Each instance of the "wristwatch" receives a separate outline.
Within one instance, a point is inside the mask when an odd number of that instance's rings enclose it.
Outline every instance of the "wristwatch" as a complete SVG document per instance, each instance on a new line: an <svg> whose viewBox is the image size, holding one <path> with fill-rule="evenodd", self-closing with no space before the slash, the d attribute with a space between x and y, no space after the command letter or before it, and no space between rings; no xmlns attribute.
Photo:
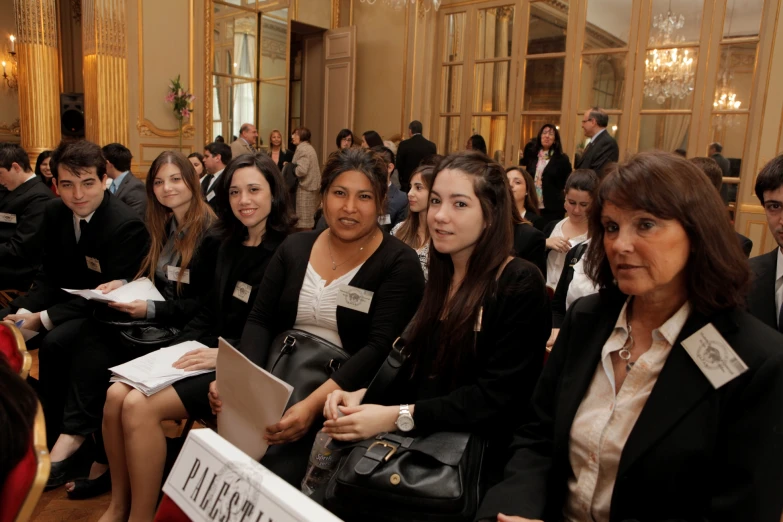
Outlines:
<svg viewBox="0 0 783 522"><path fill-rule="evenodd" d="M412 430L415 426L413 418L409 410L409 405L400 405L400 409L398 417L395 423L398 429L403 432L408 432Z"/></svg>

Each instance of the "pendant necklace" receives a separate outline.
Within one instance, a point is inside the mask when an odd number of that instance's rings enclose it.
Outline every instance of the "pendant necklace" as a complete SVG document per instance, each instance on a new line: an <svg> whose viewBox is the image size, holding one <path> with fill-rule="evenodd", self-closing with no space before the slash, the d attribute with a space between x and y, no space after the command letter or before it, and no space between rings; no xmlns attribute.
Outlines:
<svg viewBox="0 0 783 522"><path fill-rule="evenodd" d="M635 362L630 362L631 355L631 351L634 346L634 340L632 334L632 328L630 324L630 319L628 319L626 324L628 332L628 338L625 344L618 354L621 359L625 362L626 373L629 373Z"/></svg>
<svg viewBox="0 0 783 522"><path fill-rule="evenodd" d="M367 242L358 250L358 252L344 261L338 264L336 263L332 253L331 242L331 233L329 230L329 237L327 242L330 258L332 265L332 270L336 271L338 267L339 267L358 256L364 249L375 237L375 233L371 236Z"/></svg>

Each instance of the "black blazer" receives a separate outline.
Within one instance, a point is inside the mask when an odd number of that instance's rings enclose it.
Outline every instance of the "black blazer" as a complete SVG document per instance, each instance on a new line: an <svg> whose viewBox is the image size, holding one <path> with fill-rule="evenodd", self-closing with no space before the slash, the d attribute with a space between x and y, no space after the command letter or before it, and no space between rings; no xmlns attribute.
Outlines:
<svg viewBox="0 0 783 522"><path fill-rule="evenodd" d="M384 225L384 230L392 231L391 229L406 218L408 214L408 201L407 194L403 192L393 184L389 187L386 202L386 212L389 216L391 222L387 225Z"/></svg>
<svg viewBox="0 0 783 522"><path fill-rule="evenodd" d="M36 176L11 191L3 193L0 203L0 214L7 214L6 219L0 219L0 289L13 289L24 291L28 289L42 260L44 247L43 218L47 202L54 197L50 189ZM15 219L16 223L7 222Z"/></svg>
<svg viewBox="0 0 783 522"><path fill-rule="evenodd" d="M609 134L608 130L604 130L589 143L582 155L575 163L575 168L580 169L589 169L594 170L599 177L604 166L611 162L617 162L619 158L619 148L614 138Z"/></svg>
<svg viewBox="0 0 783 522"><path fill-rule="evenodd" d="M779 522L783 505L783 395L783 337L740 309L733 309L708 317L691 312L624 447L613 492L610 521L650 521L726 522L733 521ZM548 521L561 521L568 479L573 474L568 457L571 425L598 366L602 349L612 331L625 299L616 289L581 298L571 307L532 398L535 420L518 430L512 448L515 454L506 467L506 479L488 492L476 518L494 520L498 512ZM749 370L716 391L680 343L711 322L747 365Z"/></svg>
<svg viewBox="0 0 783 522"><path fill-rule="evenodd" d="M566 255L564 266L552 299L553 328L561 328L565 318L566 312L566 300L569 286L573 279L574 266L581 258L585 252L589 243L583 242L570 249Z"/></svg>
<svg viewBox="0 0 783 522"><path fill-rule="evenodd" d="M349 284L354 287L375 292L368 314L342 307L337 308L338 331L344 350L353 355L331 377L342 389L353 391L367 385L390 351L393 341L399 336L414 314L423 295L424 277L416 252L398 239L388 234L382 234L382 243L359 270ZM264 367L271 343L278 334L293 327L296 319L299 297L313 245L321 232L309 231L295 234L286 239L274 255L265 273L261 286L242 335L239 349L255 363Z"/></svg>
<svg viewBox="0 0 783 522"><path fill-rule="evenodd" d="M267 267L279 244L279 240L266 238L257 248L260 260L244 273L238 274L235 269L239 255L237 251L241 245L228 240L223 243L218 254L211 288L208 297L195 317L186 325L176 342L196 340L210 347L217 347L218 337L222 337L233 343L239 340L248 316L258 294L258 290ZM232 296L239 280L252 288L246 304Z"/></svg>
<svg viewBox="0 0 783 522"><path fill-rule="evenodd" d="M748 297L748 311L762 322L774 329L778 330L778 313L775 300L775 280L777 265L777 260L779 248L775 248L772 252L751 258L749 262L752 273L752 285Z"/></svg>
<svg viewBox="0 0 783 522"><path fill-rule="evenodd" d="M118 188L115 189L114 195L133 209L143 221L145 219L145 215L147 204L147 196L145 183L139 179L130 171L123 179Z"/></svg>
<svg viewBox="0 0 783 522"><path fill-rule="evenodd" d="M538 267L543 276L546 272L546 238L542 232L531 225L523 224L514 224L514 236L513 251L515 256L526 260Z"/></svg>
<svg viewBox="0 0 783 522"><path fill-rule="evenodd" d="M530 211L526 211L524 218L525 219L531 222L534 227L539 230L542 230L544 226L549 222L544 219L538 214L534 212Z"/></svg>
<svg viewBox="0 0 783 522"><path fill-rule="evenodd" d="M543 201L544 209L548 211L564 211L565 196L564 192L566 181L572 171L572 167L569 159L566 154L559 154L551 157L542 174L542 183ZM535 179L538 158L534 157L527 166L528 173ZM529 188L530 191L535 188Z"/></svg>
<svg viewBox="0 0 783 522"><path fill-rule="evenodd" d="M416 134L408 139L401 141L398 147L395 165L399 173L399 180L403 191L405 192L409 189L411 176L414 170L418 167L422 160L437 153L437 148L436 144L426 139L420 134Z"/></svg>
<svg viewBox="0 0 783 522"><path fill-rule="evenodd" d="M283 166L285 162L291 162L293 156L292 152L285 149L281 149L277 163L276 163L279 170L282 172ZM266 153L271 159L271 150Z"/></svg>
<svg viewBox="0 0 783 522"><path fill-rule="evenodd" d="M59 199L52 200L47 204L44 216L44 253L42 263L29 293L12 301L12 309L25 308L33 312L47 311L52 322L56 326L68 320L84 316L92 312L92 306L87 300L64 292L61 288L78 289L92 289L103 283L118 279L133 280L149 247L149 235L144 224L132 209L106 190L101 204L95 212L78 243L76 241L72 211ZM100 272L88 269L86 257L94 258L99 262Z"/></svg>

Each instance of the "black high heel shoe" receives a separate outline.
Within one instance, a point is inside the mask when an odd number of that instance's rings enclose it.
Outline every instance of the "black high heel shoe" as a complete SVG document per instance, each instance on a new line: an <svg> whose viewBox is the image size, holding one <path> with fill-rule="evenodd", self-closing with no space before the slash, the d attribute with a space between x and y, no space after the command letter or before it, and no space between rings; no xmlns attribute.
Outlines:
<svg viewBox="0 0 783 522"><path fill-rule="evenodd" d="M47 491L61 486L75 477L82 475L89 471L92 460L90 453L87 448L88 444L84 442L75 453L62 461L51 463L51 468L48 480L45 489Z"/></svg>
<svg viewBox="0 0 783 522"><path fill-rule="evenodd" d="M89 499L111 491L111 481L110 470L107 469L104 473L95 479L84 478L80 478L73 480L74 486L72 490L67 492L68 498L74 500Z"/></svg>

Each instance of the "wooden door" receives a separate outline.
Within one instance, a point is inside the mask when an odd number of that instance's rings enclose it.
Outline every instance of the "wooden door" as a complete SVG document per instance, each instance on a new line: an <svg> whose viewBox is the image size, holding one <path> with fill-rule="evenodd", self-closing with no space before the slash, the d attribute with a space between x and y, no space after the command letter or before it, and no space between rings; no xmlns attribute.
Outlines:
<svg viewBox="0 0 783 522"><path fill-rule="evenodd" d="M321 161L325 164L325 159L329 154L337 149L335 138L341 129L353 127L355 103L356 59L356 26L350 26L326 31L323 36L324 44L324 89L322 147L324 157Z"/></svg>

